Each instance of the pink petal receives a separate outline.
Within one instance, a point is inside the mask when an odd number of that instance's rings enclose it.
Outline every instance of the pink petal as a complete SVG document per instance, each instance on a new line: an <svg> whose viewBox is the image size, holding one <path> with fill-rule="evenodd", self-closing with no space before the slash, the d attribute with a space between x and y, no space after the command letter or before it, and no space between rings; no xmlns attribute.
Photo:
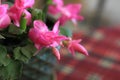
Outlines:
<svg viewBox="0 0 120 80"><path fill-rule="evenodd" d="M34 3L34 0L15 0L15 6L19 9L24 9L32 7Z"/></svg>
<svg viewBox="0 0 120 80"><path fill-rule="evenodd" d="M70 45L69 44L68 49L73 56L75 55L75 52L72 46Z"/></svg>
<svg viewBox="0 0 120 80"><path fill-rule="evenodd" d="M0 17L4 16L3 15L7 13L8 5L7 4L4 4L0 5Z"/></svg>
<svg viewBox="0 0 120 80"><path fill-rule="evenodd" d="M51 14L56 15L58 12L59 14L59 9L54 5L50 5L48 8L48 12Z"/></svg>
<svg viewBox="0 0 120 80"><path fill-rule="evenodd" d="M70 10L65 7L58 7L61 13L62 14L68 17L71 17L72 13L71 14Z"/></svg>
<svg viewBox="0 0 120 80"><path fill-rule="evenodd" d="M60 60L60 55L59 50L54 47L52 48L53 54L58 58L56 59Z"/></svg>
<svg viewBox="0 0 120 80"><path fill-rule="evenodd" d="M53 3L57 5L58 6L63 6L64 5L63 0L53 0Z"/></svg>
<svg viewBox="0 0 120 80"><path fill-rule="evenodd" d="M79 44L82 40L83 39L79 39L77 40L72 40L72 43L76 43Z"/></svg>
<svg viewBox="0 0 120 80"><path fill-rule="evenodd" d="M7 26L9 25L11 20L10 19L8 15L6 14L1 17L0 18L0 29L3 28L9 27Z"/></svg>
<svg viewBox="0 0 120 80"><path fill-rule="evenodd" d="M6 4L2 4L4 5L0 5L0 28L5 28L9 26L7 25L9 25L11 20L10 19L7 13L8 5Z"/></svg>
<svg viewBox="0 0 120 80"><path fill-rule="evenodd" d="M26 8L30 8L34 5L35 1L36 0L25 0L24 8L25 7Z"/></svg>
<svg viewBox="0 0 120 80"><path fill-rule="evenodd" d="M72 13L75 14L79 13L82 6L79 4L69 4L64 7L67 9L70 13L71 11L71 15Z"/></svg>
<svg viewBox="0 0 120 80"><path fill-rule="evenodd" d="M15 6L19 9L24 8L24 1L22 0L15 0Z"/></svg>
<svg viewBox="0 0 120 80"><path fill-rule="evenodd" d="M56 38L53 40L57 40L55 41L59 42L63 40L65 40L69 39L65 36L61 35L53 37Z"/></svg>
<svg viewBox="0 0 120 80"><path fill-rule="evenodd" d="M76 44L72 44L72 46L74 49L74 50L83 54L88 55L88 52L87 51L82 45L78 44L74 43Z"/></svg>
<svg viewBox="0 0 120 80"><path fill-rule="evenodd" d="M62 15L58 20L60 21L60 25L63 25L70 19L64 15Z"/></svg>
<svg viewBox="0 0 120 80"><path fill-rule="evenodd" d="M59 23L61 22L57 21L54 26L52 31L55 33L58 33Z"/></svg>
<svg viewBox="0 0 120 80"><path fill-rule="evenodd" d="M39 29L40 32L47 32L48 30L48 29L46 25L43 21L39 20L35 20L34 23L34 27Z"/></svg>
<svg viewBox="0 0 120 80"><path fill-rule="evenodd" d="M24 9L18 9L14 6L13 6L9 9L8 13L11 19L12 21L13 19L14 24L19 27L20 26L19 21L20 23L20 18Z"/></svg>
<svg viewBox="0 0 120 80"><path fill-rule="evenodd" d="M38 30L37 30L33 28L32 28L29 30L29 34L28 35L30 39L34 42L36 42L37 38L39 37L39 33Z"/></svg>
<svg viewBox="0 0 120 80"><path fill-rule="evenodd" d="M27 19L27 25L31 25L30 24L32 20L32 17L30 13L26 10L24 10L26 21Z"/></svg>

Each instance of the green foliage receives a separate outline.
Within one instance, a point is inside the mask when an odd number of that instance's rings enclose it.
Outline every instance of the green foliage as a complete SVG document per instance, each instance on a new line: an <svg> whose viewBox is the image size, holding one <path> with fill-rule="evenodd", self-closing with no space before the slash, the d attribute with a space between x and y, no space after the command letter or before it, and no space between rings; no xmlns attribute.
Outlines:
<svg viewBox="0 0 120 80"><path fill-rule="evenodd" d="M21 51L23 54L24 55L28 58L30 59L33 55L35 53L36 49L34 46L35 45L29 45L31 44L28 45L21 48Z"/></svg>
<svg viewBox="0 0 120 80"><path fill-rule="evenodd" d="M16 35L21 34L20 29L21 28L19 28L13 24L10 24L8 31L9 33L14 34L18 34Z"/></svg>
<svg viewBox="0 0 120 80"><path fill-rule="evenodd" d="M7 56L7 51L5 47L1 45L0 46L0 66L3 66L1 65L6 66L11 62L11 60L9 56Z"/></svg>
<svg viewBox="0 0 120 80"><path fill-rule="evenodd" d="M42 11L43 10L37 9L31 8L33 9L29 9L29 11L30 11L32 15L32 19L33 21L36 20L44 20L44 15Z"/></svg>
<svg viewBox="0 0 120 80"><path fill-rule="evenodd" d="M65 27L60 27L60 33L63 35L70 37L72 36L72 31L69 29Z"/></svg>
<svg viewBox="0 0 120 80"><path fill-rule="evenodd" d="M0 34L0 39L5 39L5 37L1 35Z"/></svg>
<svg viewBox="0 0 120 80"><path fill-rule="evenodd" d="M26 30L27 24L27 20L25 18L26 15L24 13L22 17L21 15L20 24L20 29L21 33L25 32Z"/></svg>
<svg viewBox="0 0 120 80"><path fill-rule="evenodd" d="M13 34L17 34L17 35L21 34L26 31L27 25L27 19L26 21L25 16L24 13L22 17L21 15L20 24L20 28L14 25L15 24L10 24L8 31L9 33Z"/></svg>
<svg viewBox="0 0 120 80"><path fill-rule="evenodd" d="M14 0L7 0L8 2L12 2L13 4Z"/></svg>
<svg viewBox="0 0 120 80"><path fill-rule="evenodd" d="M6 66L0 66L0 80L19 80L20 76L21 78L21 73L22 65L19 61L15 61L13 60Z"/></svg>
<svg viewBox="0 0 120 80"><path fill-rule="evenodd" d="M14 49L13 54L14 52L14 58L17 60L23 61L23 62L27 63L31 57L32 57L36 50L34 46L32 45L28 45L23 47L18 47Z"/></svg>
<svg viewBox="0 0 120 80"><path fill-rule="evenodd" d="M18 61L12 60L7 52L7 51L6 47L5 47L1 45L0 46L0 80L18 80L18 78L20 78L21 71L22 67L21 63Z"/></svg>
<svg viewBox="0 0 120 80"><path fill-rule="evenodd" d="M47 0L47 4L50 5L48 4L52 4L52 0Z"/></svg>
<svg viewBox="0 0 120 80"><path fill-rule="evenodd" d="M28 58L22 54L20 50L21 48L22 47L18 47L14 49L14 54L15 60L23 61L24 62L28 62Z"/></svg>

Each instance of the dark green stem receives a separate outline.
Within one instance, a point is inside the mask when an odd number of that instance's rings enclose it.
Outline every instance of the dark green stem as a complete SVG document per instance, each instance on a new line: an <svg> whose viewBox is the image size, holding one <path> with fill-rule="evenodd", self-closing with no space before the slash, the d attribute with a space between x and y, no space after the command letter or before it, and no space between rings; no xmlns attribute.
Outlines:
<svg viewBox="0 0 120 80"><path fill-rule="evenodd" d="M43 14L44 12L43 18L46 23L47 14L49 5L50 5L50 0L45 0L44 3L45 5L43 9Z"/></svg>

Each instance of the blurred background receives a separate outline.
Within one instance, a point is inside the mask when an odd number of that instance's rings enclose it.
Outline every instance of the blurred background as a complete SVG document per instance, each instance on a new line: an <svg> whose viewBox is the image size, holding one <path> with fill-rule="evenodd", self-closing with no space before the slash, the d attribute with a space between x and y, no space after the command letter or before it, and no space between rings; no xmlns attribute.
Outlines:
<svg viewBox="0 0 120 80"><path fill-rule="evenodd" d="M57 70L57 80L120 80L120 15L119 17L120 11L120 4L119 6L120 0L64 0L65 4L74 3L78 3L82 4L82 8L80 14L84 16L85 19L81 22L78 22L79 26L78 27L74 27L69 21L65 26L71 28L69 29L73 30L73 37L74 39L78 39L81 38L82 40L81 44L85 46L89 53L89 56L85 56L81 54L77 53L75 54L77 55L73 56L68 52L64 49L61 50L62 56L61 54L61 59L58 63ZM43 8L41 4L43 4L44 0L36 0L37 4L37 5L34 6L37 7Z"/></svg>
<svg viewBox="0 0 120 80"><path fill-rule="evenodd" d="M71 29L74 31L73 36L74 39L78 39L81 38L82 40L81 44L85 46L89 53L89 56L85 56L81 54L77 53L75 54L77 55L73 56L63 49L63 50L60 51L64 54L58 64L57 79L60 80L120 80L120 14L120 4L119 6L120 0L64 0L66 4L71 3L80 3L82 4L82 8L80 14L84 16L85 19L81 22L79 22L79 28L75 29L71 23L69 23L65 26L71 26Z"/></svg>

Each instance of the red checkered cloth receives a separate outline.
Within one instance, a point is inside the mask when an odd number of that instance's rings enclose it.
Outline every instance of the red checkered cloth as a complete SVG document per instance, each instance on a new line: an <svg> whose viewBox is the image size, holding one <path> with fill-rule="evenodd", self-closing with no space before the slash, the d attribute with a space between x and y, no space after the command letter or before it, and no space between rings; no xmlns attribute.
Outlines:
<svg viewBox="0 0 120 80"><path fill-rule="evenodd" d="M74 34L74 38L81 38L83 39L83 43L82 44L86 47L89 52L89 56L87 56L87 57L81 54L77 53L76 54L74 57L71 55L67 55L65 54L66 52L65 50L61 50L64 52L65 55L63 56L62 57L59 63L57 74L57 80L120 80L120 28L118 27L116 28L102 28L97 30L93 33L92 37L87 36L83 36L78 33Z"/></svg>

